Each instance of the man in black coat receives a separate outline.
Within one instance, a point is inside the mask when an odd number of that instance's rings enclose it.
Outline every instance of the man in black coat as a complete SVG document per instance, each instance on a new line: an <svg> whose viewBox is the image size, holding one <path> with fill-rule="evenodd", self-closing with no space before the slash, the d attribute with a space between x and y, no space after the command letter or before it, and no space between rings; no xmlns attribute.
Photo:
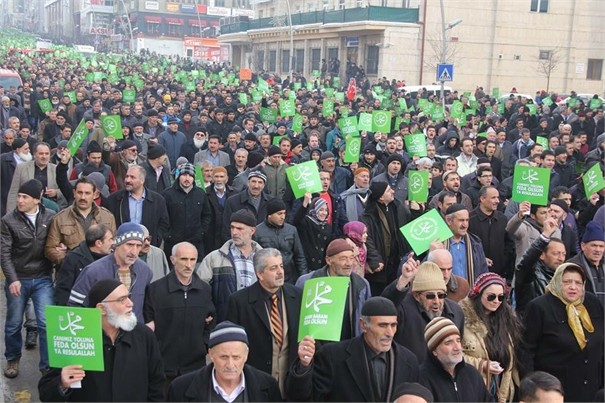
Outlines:
<svg viewBox="0 0 605 403"><path fill-rule="evenodd" d="M148 149L147 154L147 160L140 164L146 171L145 182L145 187L148 189L161 194L166 189L170 188L172 181L170 171L166 166L166 162L168 158L164 147L158 144L151 144ZM160 173L158 177L158 169Z"/></svg>
<svg viewBox="0 0 605 403"><path fill-rule="evenodd" d="M229 298L229 306L226 319L246 328L247 333L256 335L250 342L249 365L270 374L278 380L283 396L286 375L291 365L297 357L297 341L302 290L290 284L285 283L285 274L282 257L279 250L272 248L264 248L255 253L253 262L258 281L252 285L233 294ZM273 304L277 305L278 323L272 322Z"/></svg>
<svg viewBox="0 0 605 403"><path fill-rule="evenodd" d="M164 364L166 377L168 382L178 376L195 370L204 366L206 359L206 346L208 342L210 330L214 325L215 308L212 302L210 285L199 278L194 272L198 256L197 248L187 241L174 245L174 253L169 257L174 267L166 276L149 285L145 297L145 303L143 312L146 325L154 331L159 343Z"/></svg>
<svg viewBox="0 0 605 403"><path fill-rule="evenodd" d="M67 253L61 265L61 269L57 272L55 280L54 297L54 301L56 305L67 306L71 290L82 269L91 263L110 253L114 243L114 235L111 229L103 224L96 224L90 226L85 232L85 240L80 243L77 247Z"/></svg>
<svg viewBox="0 0 605 403"><path fill-rule="evenodd" d="M406 382L417 382L419 378L418 363L413 353L393 341L393 337L397 328L397 310L392 302L382 297L372 297L366 301L362 309L360 322L363 335L337 343L326 344L315 354L315 340L306 335L298 347L298 357L291 369L287 387L287 399L297 401L330 401L339 402L384 401L388 402L393 401L393 391L400 384Z"/></svg>
<svg viewBox="0 0 605 403"><path fill-rule="evenodd" d="M205 244L206 253L219 249L223 244L221 236L217 236L216 229L221 228L223 223L223 213L227 199L233 194L232 188L227 185L228 179L227 170L223 167L214 167L212 175L213 183L205 189L209 201L211 212L211 219L209 227L216 230L207 232L204 240Z"/></svg>
<svg viewBox="0 0 605 403"><path fill-rule="evenodd" d="M140 166L133 166L128 169L125 179L125 188L114 193L104 201L103 206L109 210L114 216L116 221L116 228L125 222L134 222L145 226L149 231L152 237L152 245L159 247L162 241L169 232L170 226L169 218L165 200L160 194L145 188L144 185L146 173L144 169Z"/></svg>
<svg viewBox="0 0 605 403"><path fill-rule="evenodd" d="M249 350L249 343L246 332L243 328L228 321L223 321L210 334L208 345L209 349L208 353L212 363L196 371L178 377L170 384L167 401L174 402L196 401L197 402L224 401L231 396L230 400L241 402L273 402L282 401L277 381L269 375L251 366L246 364Z"/></svg>
<svg viewBox="0 0 605 403"><path fill-rule="evenodd" d="M16 138L11 146L13 151L5 153L0 156L0 218L6 214L6 204L15 170L17 165L22 162L26 162L32 158L29 145L24 139Z"/></svg>
<svg viewBox="0 0 605 403"><path fill-rule="evenodd" d="M165 190L163 194L166 204L171 225L165 241L164 249L167 256L172 255L172 247L176 244L185 241L191 242L197 248L198 254L198 259L201 260L205 254L203 241L205 235L210 229L209 225L212 218L212 213L208 198L204 190L196 186L195 181L195 169L193 165L189 163L181 164L178 176L173 186Z"/></svg>

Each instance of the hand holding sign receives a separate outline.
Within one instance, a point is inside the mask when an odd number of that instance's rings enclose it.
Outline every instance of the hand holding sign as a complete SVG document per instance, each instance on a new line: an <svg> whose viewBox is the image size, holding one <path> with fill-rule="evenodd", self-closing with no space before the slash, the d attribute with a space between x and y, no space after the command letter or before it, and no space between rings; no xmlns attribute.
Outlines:
<svg viewBox="0 0 605 403"><path fill-rule="evenodd" d="M396 286L397 290L401 291L414 279L416 274L417 274L419 265L420 265L420 261L414 259L414 254L413 252L408 255L407 261L403 264L401 272L402 272L398 279Z"/></svg>
<svg viewBox="0 0 605 403"><path fill-rule="evenodd" d="M81 365L71 365L64 367L61 371L61 386L64 388L69 388L74 387L73 384L82 381L85 376L85 371L83 370Z"/></svg>
<svg viewBox="0 0 605 403"><path fill-rule="evenodd" d="M315 341L313 337L309 336L305 336L301 342L299 343L298 354L299 359L303 367L308 367L311 363L313 359L315 352Z"/></svg>

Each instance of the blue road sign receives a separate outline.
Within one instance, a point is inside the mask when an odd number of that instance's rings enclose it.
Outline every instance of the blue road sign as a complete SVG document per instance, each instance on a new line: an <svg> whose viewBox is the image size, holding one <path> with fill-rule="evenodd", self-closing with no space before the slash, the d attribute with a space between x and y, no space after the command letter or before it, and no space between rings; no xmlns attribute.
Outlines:
<svg viewBox="0 0 605 403"><path fill-rule="evenodd" d="M437 71L437 81L453 81L453 64L438 64Z"/></svg>

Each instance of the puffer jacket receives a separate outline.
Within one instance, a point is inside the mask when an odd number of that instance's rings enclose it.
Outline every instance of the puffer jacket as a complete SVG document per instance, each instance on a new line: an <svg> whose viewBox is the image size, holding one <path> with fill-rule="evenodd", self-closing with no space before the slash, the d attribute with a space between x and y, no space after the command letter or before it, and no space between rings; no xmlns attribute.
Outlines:
<svg viewBox="0 0 605 403"><path fill-rule="evenodd" d="M35 229L27 217L16 209L2 217L1 228L0 262L7 284L24 279L38 278L51 275L52 264L44 255L44 247L50 222L55 214L40 204Z"/></svg>
<svg viewBox="0 0 605 403"><path fill-rule="evenodd" d="M465 318L464 331L462 341L464 352L465 361L475 367L480 373L487 385L487 374L482 368L486 361L490 360L485 342L485 339L488 335L488 330L486 325L478 316L470 299L466 298L458 303L463 310ZM498 402L504 403L512 401L515 391L515 385L519 385L520 382L517 368L514 358L514 348L511 343L509 350L511 357L511 361L507 368L500 374L500 382L498 392Z"/></svg>

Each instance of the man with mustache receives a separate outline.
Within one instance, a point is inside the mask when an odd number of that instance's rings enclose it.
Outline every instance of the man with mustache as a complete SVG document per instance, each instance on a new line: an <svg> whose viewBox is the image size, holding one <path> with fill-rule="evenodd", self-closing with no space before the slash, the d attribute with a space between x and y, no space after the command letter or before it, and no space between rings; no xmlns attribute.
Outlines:
<svg viewBox="0 0 605 403"><path fill-rule="evenodd" d="M170 259L174 267L166 276L152 283L148 288L145 299L144 316L146 325L154 331L159 343L164 362L167 385L177 376L193 371L202 367L206 361L206 347L211 329L214 325L212 321L215 314L214 304L212 303L210 286L199 278L194 272L198 253L197 248L189 242L182 242L173 246Z"/></svg>
<svg viewBox="0 0 605 403"><path fill-rule="evenodd" d="M230 295L227 319L244 327L248 333L256 335L250 342L250 353L248 359L250 365L271 375L278 381L283 395L286 375L297 354L297 339L302 291L293 285L285 283L285 272L281 252L274 248L264 248L255 253L253 261L255 271L258 281L250 286Z"/></svg>
<svg viewBox="0 0 605 403"><path fill-rule="evenodd" d="M351 401L392 402L395 389L405 382L417 382L419 378L418 362L413 353L393 340L398 324L396 306L384 297L372 297L365 302L362 308L360 322L363 335L337 343L326 344L315 353L315 339L306 335L299 345L297 359L291 369L287 387L288 400L301 401L332 401L336 402Z"/></svg>
<svg viewBox="0 0 605 403"><path fill-rule="evenodd" d="M105 365L105 371L84 371L81 365L70 365L63 368L54 368L39 381L38 388L41 401L164 401L164 368L157 341L150 330L138 322L133 312L133 303L130 292L127 287L115 278L108 278L94 282L87 294L87 307L101 310L103 341L103 357ZM75 382L81 382L81 387L74 386Z"/></svg>
<svg viewBox="0 0 605 403"><path fill-rule="evenodd" d="M143 307L146 287L151 283L152 273L148 265L138 258L139 253L143 245L144 239L144 231L140 225L130 222L120 225L115 236L114 252L90 264L81 272L72 289L68 302L68 306L87 306L89 302L87 297L91 288L97 281L108 278L117 279L122 282L130 293L130 298L134 304L133 310L139 323L143 323Z"/></svg>

